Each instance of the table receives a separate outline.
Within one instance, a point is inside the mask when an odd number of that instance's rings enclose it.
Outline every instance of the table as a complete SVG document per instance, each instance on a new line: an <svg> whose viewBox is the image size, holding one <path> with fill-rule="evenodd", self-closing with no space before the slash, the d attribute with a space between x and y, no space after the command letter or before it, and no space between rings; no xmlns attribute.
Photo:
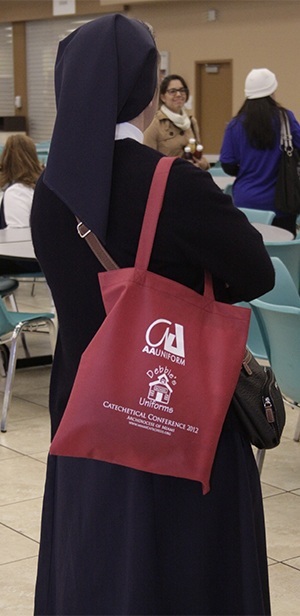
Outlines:
<svg viewBox="0 0 300 616"><path fill-rule="evenodd" d="M31 227L7 227L4 229L0 229L0 242L10 242L27 241L31 241Z"/></svg>
<svg viewBox="0 0 300 616"><path fill-rule="evenodd" d="M216 176L212 174L211 173L213 181L218 185L221 190L224 190L228 185L232 185L235 179L235 177L229 176Z"/></svg>
<svg viewBox="0 0 300 616"><path fill-rule="evenodd" d="M31 230L29 226L25 228L10 228L0 229L0 256L22 259L36 259L31 238Z"/></svg>
<svg viewBox="0 0 300 616"><path fill-rule="evenodd" d="M285 229L267 224L252 222L251 224L260 232L263 238L264 242L280 242L291 241L294 239L294 235L292 233Z"/></svg>
<svg viewBox="0 0 300 616"><path fill-rule="evenodd" d="M231 176L226 174L225 173L221 167L211 167L208 171L211 175L214 181L219 187L223 191L228 185L232 185L234 182L236 178L235 176Z"/></svg>
<svg viewBox="0 0 300 616"><path fill-rule="evenodd" d="M31 240L25 241L26 240L14 242L11 241L5 242L0 241L0 257L7 257L19 259L36 259L36 258Z"/></svg>

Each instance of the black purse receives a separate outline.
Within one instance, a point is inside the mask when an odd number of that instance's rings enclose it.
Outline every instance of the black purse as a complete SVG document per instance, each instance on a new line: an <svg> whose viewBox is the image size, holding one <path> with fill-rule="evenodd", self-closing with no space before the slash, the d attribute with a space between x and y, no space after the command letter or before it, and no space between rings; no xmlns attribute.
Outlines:
<svg viewBox="0 0 300 616"><path fill-rule="evenodd" d="M281 125L281 140L280 142L282 151L275 191L275 208L279 211L289 214L296 214L300 213L300 156L298 150L293 145L288 116L284 111L280 111Z"/></svg>
<svg viewBox="0 0 300 616"><path fill-rule="evenodd" d="M270 449L279 445L282 433L285 423L285 409L283 399L274 374L270 367L260 365L253 356L249 349L247 349L242 368L235 392L232 401L232 405L243 428L243 430L253 445L260 449Z"/></svg>

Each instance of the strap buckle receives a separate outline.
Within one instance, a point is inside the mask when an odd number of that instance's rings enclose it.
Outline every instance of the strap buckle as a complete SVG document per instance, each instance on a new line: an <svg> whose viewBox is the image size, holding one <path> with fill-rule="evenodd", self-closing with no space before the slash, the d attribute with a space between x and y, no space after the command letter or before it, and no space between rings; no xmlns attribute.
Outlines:
<svg viewBox="0 0 300 616"><path fill-rule="evenodd" d="M80 237L83 239L89 234L91 233L91 230L87 228L84 224L85 223L79 222L77 225L77 231ZM83 231L81 230L83 227ZM85 228L85 232L84 230Z"/></svg>

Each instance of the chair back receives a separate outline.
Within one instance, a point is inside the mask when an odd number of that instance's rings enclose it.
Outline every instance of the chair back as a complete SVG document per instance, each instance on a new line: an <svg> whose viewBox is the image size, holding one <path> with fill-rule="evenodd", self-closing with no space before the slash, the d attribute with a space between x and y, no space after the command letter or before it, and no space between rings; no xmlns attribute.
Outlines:
<svg viewBox="0 0 300 616"><path fill-rule="evenodd" d="M284 263L290 274L293 280L298 292L300 291L300 237L290 241L278 242L265 242L266 249L271 257L277 257Z"/></svg>
<svg viewBox="0 0 300 616"><path fill-rule="evenodd" d="M251 223L254 222L266 224L271 224L275 216L275 212L267 210L262 210L244 207L239 207L238 209L243 212Z"/></svg>
<svg viewBox="0 0 300 616"><path fill-rule="evenodd" d="M273 304L300 307L300 297L298 293L293 280L288 270L281 260L275 256L271 258L275 271L275 284L272 290L260 297L260 300ZM262 336L261 329L254 310L252 309L248 339L247 344L254 356L258 358L264 359L268 358L267 352L264 340ZM248 308L250 306L245 302L241 304ZM252 301L250 305L252 307Z"/></svg>
<svg viewBox="0 0 300 616"><path fill-rule="evenodd" d="M260 325L267 352L268 358L274 372L282 393L296 402L300 402L300 307L277 305L266 302L260 299L251 301L251 303L254 313Z"/></svg>
<svg viewBox="0 0 300 616"><path fill-rule="evenodd" d="M275 285L271 290L259 298L261 300L272 304L288 306L300 307L300 296L296 287L293 279L286 265L277 257L271 257L275 272Z"/></svg>
<svg viewBox="0 0 300 616"><path fill-rule="evenodd" d="M6 307L1 297L0 298L0 337L3 336L8 333L13 331L15 326L13 325L12 324L9 318L9 312Z"/></svg>
<svg viewBox="0 0 300 616"><path fill-rule="evenodd" d="M233 184L231 183L230 185L230 183L226 185L223 191L225 193L223 194L230 195L232 198L233 194Z"/></svg>

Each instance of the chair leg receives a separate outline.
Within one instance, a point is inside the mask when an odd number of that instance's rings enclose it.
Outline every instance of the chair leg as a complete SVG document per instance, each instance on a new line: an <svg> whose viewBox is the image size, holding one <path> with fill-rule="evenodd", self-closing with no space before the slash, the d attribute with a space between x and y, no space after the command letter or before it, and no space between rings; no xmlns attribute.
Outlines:
<svg viewBox="0 0 300 616"><path fill-rule="evenodd" d="M256 462L258 469L260 476L261 474L263 465L266 451L265 449L258 449L256 455Z"/></svg>
<svg viewBox="0 0 300 616"><path fill-rule="evenodd" d="M15 373L17 353L18 339L18 335L21 330L19 330L13 338L11 344L10 355L6 380L2 410L1 427L1 432L6 432L6 427L7 415L11 399L13 385Z"/></svg>
<svg viewBox="0 0 300 616"><path fill-rule="evenodd" d="M10 354L6 380L3 404L2 408L1 427L1 432L6 432L6 428L7 416L11 399L16 366L17 354L17 349L19 337L20 333L22 337L22 326L15 329L11 344ZM53 356L54 352L56 341L56 329L52 319L44 319L48 326L49 330L50 340L52 354Z"/></svg>
<svg viewBox="0 0 300 616"><path fill-rule="evenodd" d="M21 334L21 339L23 347L25 353L25 357L28 358L30 357L30 354L26 339L25 334L23 331Z"/></svg>
<svg viewBox="0 0 300 616"><path fill-rule="evenodd" d="M36 279L34 278L33 280L31 292L31 296L34 297L35 295L35 289Z"/></svg>
<svg viewBox="0 0 300 616"><path fill-rule="evenodd" d="M47 319L45 320L48 326L49 330L50 342L52 354L53 357L56 345L56 341L57 335L56 328L52 319Z"/></svg>
<svg viewBox="0 0 300 616"><path fill-rule="evenodd" d="M16 312L18 311L18 309L17 305L16 300L13 294L12 294L8 296L8 298L10 302L12 310Z"/></svg>
<svg viewBox="0 0 300 616"><path fill-rule="evenodd" d="M300 442L300 411L299 409L299 414L298 418L294 435L294 441Z"/></svg>
<svg viewBox="0 0 300 616"><path fill-rule="evenodd" d="M8 369L9 357L10 354L7 345L2 343L1 345L0 343L0 354L3 371L3 373L1 370L1 377L6 378L7 373Z"/></svg>
<svg viewBox="0 0 300 616"><path fill-rule="evenodd" d="M24 332L21 333L21 337L23 348L25 353L25 357L29 358L30 357L30 353L28 347ZM11 307L14 312L18 312L18 307L15 298L13 294L12 294L8 296L10 301Z"/></svg>

